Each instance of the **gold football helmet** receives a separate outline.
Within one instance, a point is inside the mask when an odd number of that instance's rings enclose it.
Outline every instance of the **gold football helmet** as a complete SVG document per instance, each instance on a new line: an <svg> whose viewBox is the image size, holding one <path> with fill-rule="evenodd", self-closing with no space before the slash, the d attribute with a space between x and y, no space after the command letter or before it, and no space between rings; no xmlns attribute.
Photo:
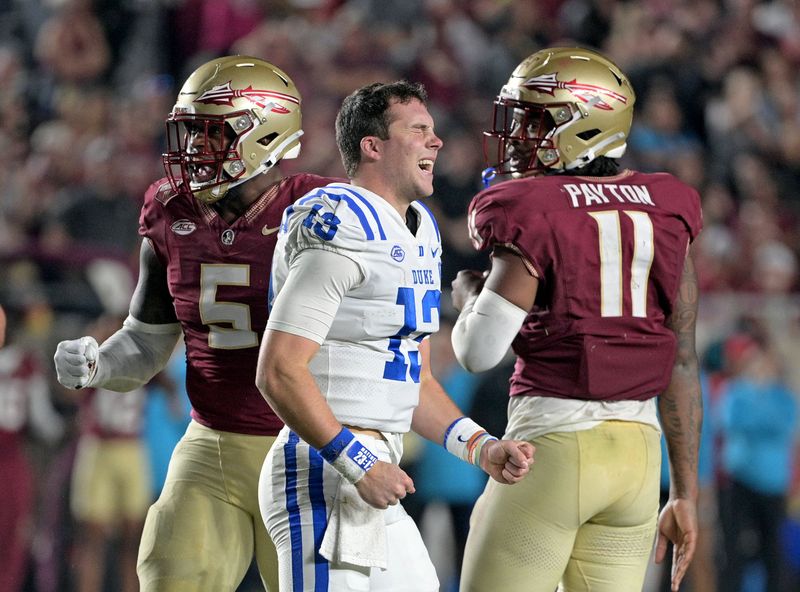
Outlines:
<svg viewBox="0 0 800 592"><path fill-rule="evenodd" d="M227 56L207 62L192 73L181 88L177 100L167 120L167 152L162 155L165 170L174 191L189 191L200 201L209 204L222 199L230 189L269 169L282 159L294 158L299 154L301 130L301 97L293 82L282 70L261 59L244 56Z"/></svg>
<svg viewBox="0 0 800 592"><path fill-rule="evenodd" d="M515 178L531 174L542 174L548 170L570 170L587 164L599 156L618 158L624 154L632 120L635 94L627 77L614 63L597 52L580 48L547 48L534 53L518 65L494 102L494 118L493 129L484 133L484 150L487 162L499 174L512 174Z"/></svg>

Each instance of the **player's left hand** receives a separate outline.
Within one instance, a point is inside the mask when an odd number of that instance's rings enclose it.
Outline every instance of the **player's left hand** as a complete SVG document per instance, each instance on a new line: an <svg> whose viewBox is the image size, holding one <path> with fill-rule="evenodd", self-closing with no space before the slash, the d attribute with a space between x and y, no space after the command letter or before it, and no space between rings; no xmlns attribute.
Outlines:
<svg viewBox="0 0 800 592"><path fill-rule="evenodd" d="M698 526L696 503L688 499L674 498L669 500L661 512L658 522L658 534L655 557L655 563L661 563L665 558L669 540L673 545L673 555L671 579L671 591L677 592L684 576L693 558L697 544Z"/></svg>
<svg viewBox="0 0 800 592"><path fill-rule="evenodd" d="M517 440L491 440L484 445L480 453L480 466L485 472L498 482L505 484L512 484L522 480L529 471L532 463L535 448L531 443Z"/></svg>

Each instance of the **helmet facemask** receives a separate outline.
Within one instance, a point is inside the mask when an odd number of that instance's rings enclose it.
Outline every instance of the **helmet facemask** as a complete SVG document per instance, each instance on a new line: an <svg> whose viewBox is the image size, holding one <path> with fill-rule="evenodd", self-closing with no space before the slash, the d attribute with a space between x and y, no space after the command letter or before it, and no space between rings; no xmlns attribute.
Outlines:
<svg viewBox="0 0 800 592"><path fill-rule="evenodd" d="M249 119L247 114L234 114L230 117L181 114L172 114L166 123L167 133L167 150L163 159L168 178L174 191L188 190L202 201L212 203L224 196L232 183L244 174L245 168L241 162L237 150L239 139L228 120L232 118L245 130L252 128L252 124L242 124ZM209 195L205 199L200 196Z"/></svg>
<svg viewBox="0 0 800 592"><path fill-rule="evenodd" d="M555 139L564 129L580 118L580 114L571 103L558 103L542 105L507 98L499 97L494 102L493 128L489 131L484 132L484 154L486 161L499 174L510 174L515 177L541 174L558 165L560 158Z"/></svg>

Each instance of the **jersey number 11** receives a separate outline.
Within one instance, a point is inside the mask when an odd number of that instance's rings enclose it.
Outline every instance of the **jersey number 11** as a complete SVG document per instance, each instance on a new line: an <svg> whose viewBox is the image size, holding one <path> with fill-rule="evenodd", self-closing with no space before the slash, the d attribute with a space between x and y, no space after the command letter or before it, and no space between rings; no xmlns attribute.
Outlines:
<svg viewBox="0 0 800 592"><path fill-rule="evenodd" d="M600 263L601 317L618 317L623 315L623 276L622 243L619 211L594 211L587 213L596 221L598 228ZM649 275L654 256L654 234L652 221L646 212L626 210L622 212L632 221L634 234L634 249L630 267L631 316L643 318L647 316L647 295Z"/></svg>

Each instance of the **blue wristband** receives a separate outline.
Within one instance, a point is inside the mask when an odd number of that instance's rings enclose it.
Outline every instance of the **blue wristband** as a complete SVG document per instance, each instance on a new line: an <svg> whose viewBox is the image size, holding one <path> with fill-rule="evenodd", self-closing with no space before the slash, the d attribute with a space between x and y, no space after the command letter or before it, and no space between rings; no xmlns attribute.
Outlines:
<svg viewBox="0 0 800 592"><path fill-rule="evenodd" d="M374 454L360 442L356 441L353 446L349 447L346 451L346 455L359 467L365 472L372 468L373 465L378 461L378 457Z"/></svg>
<svg viewBox="0 0 800 592"><path fill-rule="evenodd" d="M350 430L344 427L341 430L331 441L318 451L321 456L328 462L332 464L341 454L354 438L354 436Z"/></svg>
<svg viewBox="0 0 800 592"><path fill-rule="evenodd" d="M318 452L338 473L351 483L355 484L379 461L378 457L353 435L349 429L343 427L339 434Z"/></svg>

